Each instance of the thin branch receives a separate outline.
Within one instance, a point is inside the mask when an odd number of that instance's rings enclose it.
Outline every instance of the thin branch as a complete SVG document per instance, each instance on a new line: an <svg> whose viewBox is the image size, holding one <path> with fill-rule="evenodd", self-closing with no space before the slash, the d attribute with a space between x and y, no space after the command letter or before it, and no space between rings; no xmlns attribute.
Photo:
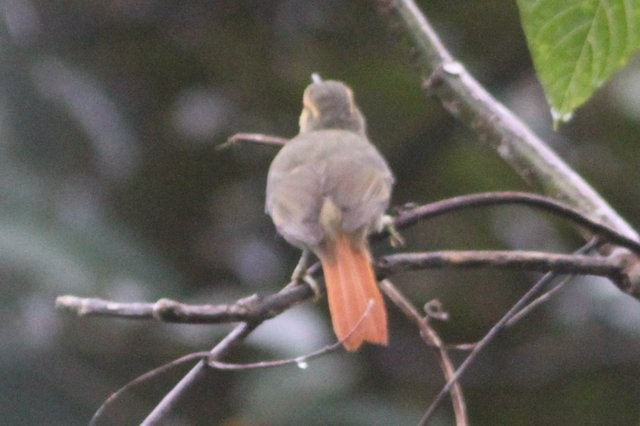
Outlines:
<svg viewBox="0 0 640 426"><path fill-rule="evenodd" d="M85 299L74 296L59 296L56 301L57 307L81 316L106 316L133 319L152 319L172 323L211 324L243 321L248 322L263 321L273 317L297 304L306 300L312 293L307 285L292 285L275 294L264 296L255 295L241 299L231 304L215 305L189 305L166 299L162 299L155 303L121 303L92 298ZM376 263L378 276L387 276L406 270L446 268L486 267L519 269L523 270L605 276L617 283L625 283L625 277L622 266L610 258L576 255L556 254L531 251L437 251L433 252L403 253L384 256ZM311 271L317 273L317 267Z"/></svg>
<svg viewBox="0 0 640 426"><path fill-rule="evenodd" d="M215 369L224 370L248 370L253 369L278 367L288 365L295 364L300 368L306 368L306 364L311 360L335 351L342 348L343 343L353 335L361 326L366 317L370 315L375 302L372 299L358 321L344 338L330 345L308 354L294 358L238 364L236 363L228 363L217 361L211 357L211 352L195 352L181 357L143 374L132 380L109 397L100 407L91 419L90 424L94 425L103 417L106 410L118 399L133 388L145 382L161 375L173 368L195 360L199 360L207 366Z"/></svg>
<svg viewBox="0 0 640 426"><path fill-rule="evenodd" d="M536 308L550 299L553 294L554 294L564 287L575 276L569 275L563 278L550 289L546 291L532 301L526 306L511 317L507 322L505 326L508 327L512 326L518 322ZM579 249L574 252L574 254L586 254L597 248L600 244L600 240L596 237L591 239L589 242Z"/></svg>
<svg viewBox="0 0 640 426"><path fill-rule="evenodd" d="M557 273L570 274L593 275L607 277L616 282L623 282L624 276L621 265L609 258L579 255L556 254L531 251L490 251L444 251L394 254L381 257L377 264L379 271L384 274L393 274L400 271L433 268L487 267L517 269L536 271L552 271Z"/></svg>
<svg viewBox="0 0 640 426"><path fill-rule="evenodd" d="M297 289L293 286L274 295L264 297L257 295L242 299L232 304L218 305L188 305L166 299L162 299L155 303L120 303L93 298L86 299L68 295L56 298L56 307L66 310L81 316L105 316L124 317L134 319L155 319L167 322L202 323L216 323L263 320L274 316L293 305L307 299L302 294L302 287ZM401 209L394 220L395 226L400 229L410 227L419 221L467 208L474 208L495 205L518 204L541 209L569 220L605 240L627 248L637 253L640 252L640 244L599 223L590 220L577 211L557 201L540 195L520 192L488 192L455 197L419 206ZM430 254L428 259L422 258L433 267L443 267L457 265L458 255L447 252L442 252L447 255L439 258L437 253ZM317 274L320 266L316 264L312 269ZM635 296L637 292L630 291L628 286L624 290ZM627 273L640 272L632 268L628 268ZM373 237L378 239L384 237L384 233ZM426 266L415 265L421 268ZM476 259L481 263L481 258Z"/></svg>
<svg viewBox="0 0 640 426"><path fill-rule="evenodd" d="M145 419L141 424L145 426L153 426L162 424L163 419L166 419L169 413L179 405L182 400L188 397L190 389L197 383L204 379L208 372L207 364L200 361L168 392ZM260 319L252 322L244 322L238 325L210 351L209 360L218 360L226 356L230 350L241 342L259 326L264 320ZM289 292L300 292L299 296L289 299L291 306L313 296L313 292L308 285L293 285L289 282L281 291L281 293L289 294ZM308 273L312 275L318 273L321 265L317 262L308 268ZM287 309L283 305L282 310Z"/></svg>
<svg viewBox="0 0 640 426"><path fill-rule="evenodd" d="M56 309L62 310L74 314L79 317L90 316L96 316L115 317L133 319L150 319L154 317L153 313L155 304L151 303L122 303L96 298L83 298L72 295L63 295L56 298L55 305Z"/></svg>
<svg viewBox="0 0 640 426"><path fill-rule="evenodd" d="M434 94L439 97L444 107L453 115L474 130L481 140L487 143L522 177L530 184L542 189L545 193L564 200L595 221L603 223L631 239L638 240L638 234L585 180L574 171L518 118L485 90L447 50L432 27L413 0L375 0L381 16L387 21L390 29L409 44L412 58L424 83L423 87L429 95Z"/></svg>
<svg viewBox="0 0 640 426"><path fill-rule="evenodd" d="M141 425L148 426L154 426L163 424L163 421L168 418L169 413L186 397L188 396L188 392L194 384L200 382L208 374L209 369L204 361L199 361L162 399L141 423ZM251 323L242 323L238 325L209 352L210 359L219 359L223 357L234 347L247 337L261 322L255 322Z"/></svg>
<svg viewBox="0 0 640 426"><path fill-rule="evenodd" d="M457 210L497 205L518 204L542 210L570 221L576 225L587 230L606 241L622 246L636 253L640 253L640 244L635 237L631 238L610 227L590 218L581 212L563 203L548 197L532 193L504 191L506 192L485 192L454 197L415 207L401 208L394 220L395 226L400 229L408 227L421 220L438 216Z"/></svg>
<svg viewBox="0 0 640 426"><path fill-rule="evenodd" d="M232 363L226 363L217 361L209 357L206 361L208 365L216 369L231 370L242 370L263 368L276 367L293 364L297 364L301 368L306 368L306 363L311 360L319 357L343 347L344 342L348 340L354 333L360 329L365 319L370 315L375 304L374 300L370 299L365 310L356 323L343 338L330 345L324 347L309 354L294 358L266 361L261 361L253 363L236 364Z"/></svg>
<svg viewBox="0 0 640 426"><path fill-rule="evenodd" d="M306 300L310 296L309 288L303 285L294 285L280 292L266 296L255 295L243 298L231 304L207 305L190 305L167 299L161 299L154 303L122 303L93 298L82 298L68 295L57 297L56 302L56 307L81 316L100 316L147 320L152 319L170 323L209 324L218 323L263 321L273 317L297 304Z"/></svg>
<svg viewBox="0 0 640 426"><path fill-rule="evenodd" d="M385 279L380 282L380 286L384 293L396 304L409 320L415 324L420 331L421 336L427 345L436 349L438 355L438 359L446 381L451 380L455 373L455 368L447 352L445 345L435 330L430 327L426 318L422 317L411 303L390 281ZM465 401L460 383L456 382L452 386L449 393L451 397L457 426L463 426L468 425L468 420Z"/></svg>
<svg viewBox="0 0 640 426"><path fill-rule="evenodd" d="M147 426L161 425L164 419L168 418L168 414L178 406L182 400L188 397L189 390L197 383L204 379L208 372L207 363L200 361L169 391L143 421L140 425ZM219 360L228 354L230 350L246 338L256 328L265 320L257 320L250 322L244 322L238 325L210 351L209 360ZM289 291L300 292L299 298L292 297L290 301L292 305L299 302L310 298L314 293L308 285L291 286L290 283L280 292L285 293ZM307 269L310 275L317 274L320 269L320 264L317 262Z"/></svg>
<svg viewBox="0 0 640 426"><path fill-rule="evenodd" d="M167 322L183 323L216 323L263 320L274 316L293 305L307 299L303 287L294 286L276 294L267 296L256 295L242 299L232 304L218 305L188 305L166 299L162 299L155 303L120 303L93 298L84 299L73 296L61 296L56 301L56 306L80 316L103 316L124 317L134 319L155 319ZM488 192L455 197L415 207L401 209L394 220L395 226L400 229L409 227L420 221L462 209L505 204L519 204L544 210L564 218L609 242L625 247L636 252L640 252L640 244L604 226L585 217L575 210L550 198L535 194L518 192ZM422 255L422 260L428 264L420 266L411 259L416 268L457 266L460 253L442 252L443 256L438 257L438 253L430 253L427 259ZM635 296L639 295L628 283L639 281L631 276L624 284L623 290ZM627 267L627 273L640 272L639 270ZM316 275L320 266L316 264L312 269ZM474 259L467 256L466 262L474 263ZM483 258L475 256L476 262L481 263ZM383 238L383 233L373 238ZM603 262L589 260L587 264L594 262ZM492 257L488 262L496 262Z"/></svg>
<svg viewBox="0 0 640 426"><path fill-rule="evenodd" d="M576 276L573 275L569 275L564 277L556 283L548 290L533 300L526 306L516 313L509 319L505 325L506 327L510 327L514 325L521 320L530 313L536 308L551 299L551 297L565 286L569 282Z"/></svg>
<svg viewBox="0 0 640 426"><path fill-rule="evenodd" d="M518 312L525 307L529 300L542 288L556 276L552 273L547 273L525 293L525 294L491 329L473 348L471 352L460 365L454 374L433 400L429 407L419 422L420 426L426 425L438 406L450 389L458 380L480 353L504 327L509 319Z"/></svg>
<svg viewBox="0 0 640 426"><path fill-rule="evenodd" d="M489 331L478 343L474 345L472 350L462 363L460 364L455 373L437 395L432 402L419 423L420 426L426 425L440 403L457 381L481 352L515 316L527 309L530 300L549 283L553 281L558 275L556 272L548 272L539 279L504 315L499 321L495 323ZM577 255L582 255L593 249L598 243L597 239L593 239L574 252Z"/></svg>
<svg viewBox="0 0 640 426"><path fill-rule="evenodd" d="M236 133L228 138L226 142L216 147L216 150L223 150L229 148L234 145L240 142L246 142L259 144L266 145L278 146L279 147L287 143L289 139L276 136L262 134L250 133Z"/></svg>
<svg viewBox="0 0 640 426"><path fill-rule="evenodd" d="M125 394L137 386L163 374L174 368L189 362L202 360L209 356L209 352L196 352L185 355L179 358L146 372L132 380L112 394L107 398L94 414L90 420L89 425L96 425L103 417L108 408Z"/></svg>

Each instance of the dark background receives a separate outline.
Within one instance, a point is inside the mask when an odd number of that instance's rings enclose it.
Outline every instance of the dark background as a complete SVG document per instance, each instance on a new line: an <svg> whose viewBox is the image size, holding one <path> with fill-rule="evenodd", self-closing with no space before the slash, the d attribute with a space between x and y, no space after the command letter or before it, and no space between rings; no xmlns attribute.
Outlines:
<svg viewBox="0 0 640 426"><path fill-rule="evenodd" d="M266 172L276 148L246 145L218 153L213 148L235 132L259 132L289 137L296 133L302 93L312 71L350 83L368 120L370 137L388 160L398 179L393 204L420 203L476 191L526 189L521 180L469 131L446 114L436 100L425 98L404 49L392 38L370 2L117 0L95 1L4 0L0 24L0 415L3 424L84 425L103 400L130 379L181 355L210 348L231 326L190 326L91 318L79 319L53 309L55 297L64 294L128 301L154 301L164 296L192 303L226 303L255 292L272 293L286 282L299 254L278 237L263 208ZM463 380L471 421L477 425L633 425L640 421L640 305L602 279L576 279L546 305L506 332L479 358ZM636 228L639 224L640 67L637 60L605 87L557 133L553 133L543 94L534 76L514 1L453 2L441 0L420 3L449 48L496 97L508 105L599 191ZM294 424L395 425L416 423L443 382L434 354L422 344L415 329L392 307L391 342L388 348L367 347L355 354L339 352L312 362L306 370L291 367L245 372L215 372L173 424L275 425ZM535 274L477 270L416 272L399 275L393 281L418 305L439 298L452 319L435 325L448 343L477 340L537 278ZM452 215L422 223L405 233L409 250L508 248L572 251L581 241L567 225L523 208L500 207ZM299 356L333 341L325 300L304 304L261 326L231 358L237 362ZM114 408L113 424L137 424L186 370L182 368L135 390ZM452 424L449 402L438 413L436 424ZM387 244L378 244L375 251L390 252Z"/></svg>

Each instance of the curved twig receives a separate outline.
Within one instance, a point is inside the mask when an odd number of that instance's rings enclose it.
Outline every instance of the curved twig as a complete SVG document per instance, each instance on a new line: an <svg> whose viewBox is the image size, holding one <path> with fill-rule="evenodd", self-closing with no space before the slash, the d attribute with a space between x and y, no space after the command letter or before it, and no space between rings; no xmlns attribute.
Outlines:
<svg viewBox="0 0 640 426"><path fill-rule="evenodd" d="M542 210L567 220L580 227L585 229L607 241L629 249L637 254L640 254L640 242L618 232L610 227L589 218L579 211L559 201L539 194L523 192L503 191L505 192L486 192L459 196L434 202L420 206L401 209L394 220L395 226L401 229L412 225L421 220L434 217L458 210L496 205L518 204Z"/></svg>
<svg viewBox="0 0 640 426"><path fill-rule="evenodd" d="M199 352L188 354L145 373L132 380L109 397L100 407L91 419L90 424L93 425L103 417L105 410L126 392L138 385L160 375L171 369L188 362L195 360L200 360L199 365L216 369L225 370L246 370L262 368L269 368L295 364L300 368L305 368L308 361L319 357L342 348L343 343L360 327L364 319L370 314L374 301L371 300L367 308L353 328L344 338L332 344L300 357L242 364L221 362L214 359L212 352ZM158 419L149 417L141 424L155 424ZM158 416L163 416L164 412L158 410Z"/></svg>
<svg viewBox="0 0 640 426"><path fill-rule="evenodd" d="M167 416L188 394L189 389L202 379L207 373L207 367L205 362L200 361L169 391L149 414L141 424L146 426L159 425ZM222 340L210 351L209 360L218 360L226 356L232 348L247 337L256 328L265 320L257 320L250 322L244 322L238 325ZM307 285L292 286L290 282L283 288L282 292L295 291L298 296L288 299L292 305L313 297L313 290ZM320 269L319 261L317 262L308 269L309 274L317 274Z"/></svg>
<svg viewBox="0 0 640 426"><path fill-rule="evenodd" d="M177 404L188 394L188 390L196 383L200 382L208 372L208 367L204 361L199 361L162 399L140 424L149 426L154 425L161 425L163 421ZM261 322L254 322L252 323L244 322L238 325L209 352L210 359L219 359L224 356L234 347L250 334Z"/></svg>
<svg viewBox="0 0 640 426"><path fill-rule="evenodd" d="M458 367L454 374L450 377L445 385L433 400L421 419L419 423L420 426L425 426L442 400L449 391L456 383L479 354L497 335L502 329L509 325L512 320L530 308L536 301L533 297L549 283L553 281L557 276L558 272L547 272L519 299L487 333L481 340L474 345L472 350L465 359ZM574 252L576 256L585 254L592 250L599 244L597 239L593 239Z"/></svg>
<svg viewBox="0 0 640 426"><path fill-rule="evenodd" d="M427 345L434 348L437 352L437 356L445 379L448 382L454 378L455 371L455 367L448 354L446 346L433 328L429 326L427 319L421 316L411 303L389 280L386 279L381 281L380 286L384 293L396 304L409 320L413 322L418 328L421 336ZM465 399L460 385L456 380L448 391L451 397L456 421L456 426L464 426L468 425L468 420Z"/></svg>

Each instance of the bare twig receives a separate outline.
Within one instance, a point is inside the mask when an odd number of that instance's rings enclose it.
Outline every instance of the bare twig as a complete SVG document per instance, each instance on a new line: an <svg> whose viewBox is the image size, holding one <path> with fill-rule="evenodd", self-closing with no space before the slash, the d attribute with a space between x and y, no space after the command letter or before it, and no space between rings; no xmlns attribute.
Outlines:
<svg viewBox="0 0 640 426"><path fill-rule="evenodd" d="M569 282L576 276L574 275L569 275L564 277L556 283L548 290L533 300L526 306L516 313L509 319L505 325L507 327L511 327L522 319L536 308L542 304L548 301L551 297L565 286Z"/></svg>
<svg viewBox="0 0 640 426"><path fill-rule="evenodd" d="M83 298L72 295L64 295L56 297L55 306L57 309L66 311L74 314L80 317L89 316L101 316L116 317L132 319L148 319L153 318L153 313L155 304L149 303L122 303L96 298Z"/></svg>
<svg viewBox="0 0 640 426"><path fill-rule="evenodd" d="M264 296L255 295L241 299L231 304L215 305L189 305L161 298L157 303L121 303L91 298L86 299L73 296L62 296L57 299L56 306L81 316L107 316L134 319L153 319L173 323L223 323L243 321L247 322L262 321L273 317L308 298L310 294L307 285L292 285L275 294ZM623 282L625 278L622 266L610 258L576 255L556 254L531 251L438 251L434 252L404 253L383 256L377 263L377 272L379 276L387 276L405 270L445 268L480 267L507 268L538 271L554 271L558 273L587 274L607 277L616 282Z"/></svg>
<svg viewBox="0 0 640 426"><path fill-rule="evenodd" d="M564 287L575 276L571 275L567 275L559 281L551 288L532 301L526 306L510 318L506 324L506 328L515 324L527 315L537 307L550 299L553 294L554 294ZM597 248L600 244L600 240L598 238L594 238L574 253L576 254L586 254Z"/></svg>
<svg viewBox="0 0 640 426"><path fill-rule="evenodd" d="M147 426L158 425L162 424L163 419L166 419L169 413L188 395L188 391L198 382L206 376L208 370L205 362L200 361L168 392L154 409L149 414L141 424ZM259 319L251 322L244 322L238 325L210 351L209 360L218 360L226 356L233 347L243 340L256 328L265 320ZM313 291L308 285L304 284L293 286L289 283L282 290L283 293L290 291L301 292L298 297L292 297L290 301L292 305L301 301L308 299L313 295ZM307 273L310 275L318 274L321 265L317 262L307 269Z"/></svg>
<svg viewBox="0 0 640 426"><path fill-rule="evenodd" d="M203 379L209 371L204 361L200 361L169 391L143 421L141 425L149 426L162 424L163 421L173 409L188 394L188 390L196 383ZM238 325L209 352L210 359L218 359L224 356L234 347L247 337L261 322L246 323L246 322Z"/></svg>
<svg viewBox="0 0 640 426"><path fill-rule="evenodd" d="M168 322L203 323L215 323L258 320L272 317L296 303L307 299L301 295L302 290L293 286L290 292L286 289L277 294L264 297L257 295L242 299L232 304L218 305L188 305L166 299L162 299L155 303L120 303L92 298L85 299L72 296L61 296L56 301L56 306L82 316L113 316L137 319L148 319L152 318ZM393 221L400 230L409 227L420 221L462 209L495 205L518 204L541 209L564 218L609 242L620 245L638 253L640 249L639 243L622 235L603 225L587 218L577 211L555 200L536 194L517 192L488 192L455 197L419 206L401 209ZM407 254L396 257L394 261L402 263L406 268L410 262L417 268L456 266L465 252L437 252L419 256L421 261L426 263L421 266L406 258ZM467 253L464 263L478 265L485 261L496 267L497 258L482 258L483 255L475 253L470 258ZM602 260L586 260L586 265L608 263ZM560 259L568 269L574 260ZM551 255L544 254L545 258L552 262ZM313 270L317 273L319 269L316 263ZM382 238L384 233L373 237Z"/></svg>
<svg viewBox="0 0 640 426"><path fill-rule="evenodd" d="M440 337L434 329L430 327L426 318L422 317L411 303L390 281L386 279L380 282L380 286L384 293L398 306L408 319L416 325L420 331L420 335L429 346L436 348L438 355L438 359L446 381L451 380L455 372L455 368ZM457 426L463 426L468 425L468 419L466 411L466 406L463 394L462 389L459 383L455 382L452 386L449 392L451 397Z"/></svg>
<svg viewBox="0 0 640 426"><path fill-rule="evenodd" d="M190 305L166 299L162 299L154 303L122 303L93 298L82 298L74 296L61 296L56 299L56 307L81 316L103 316L136 319L153 319L165 322L174 323L207 324L218 323L262 321L273 317L308 298L308 288L303 285L292 285L278 293L265 296L255 295L243 298L231 304L207 305Z"/></svg>
<svg viewBox="0 0 640 426"><path fill-rule="evenodd" d="M107 398L94 414L89 423L91 425L96 425L104 417L106 410L122 396L137 386L163 374L174 368L189 362L198 360L202 360L209 356L210 352L206 351L204 352L200 352L190 353L154 369L146 372L132 380L112 394Z"/></svg>
<svg viewBox="0 0 640 426"><path fill-rule="evenodd" d="M485 347L493 340L502 329L506 327L510 320L524 310L529 306L529 301L545 286L556 278L558 274L555 272L548 272L529 289L504 315L474 347L471 352L459 366L452 377L448 381L434 399L420 421L419 425L425 426L442 400L457 381ZM576 251L576 255L586 253L594 248L598 243L597 239L593 239Z"/></svg>
<svg viewBox="0 0 640 426"><path fill-rule="evenodd" d="M215 323L258 320L272 317L295 303L305 300L300 288L292 291L284 290L277 294L263 297L256 295L242 299L232 304L218 305L187 305L165 299L160 300L155 303L119 303L92 298L86 299L73 296L61 296L55 301L58 308L67 310L82 316L113 316L137 319L148 319L152 318L168 322L205 323ZM411 226L419 221L463 209L494 205L517 204L542 209L567 219L607 241L623 246L636 252L640 252L640 244L602 225L587 218L569 207L550 198L535 194L518 192L489 192L460 196L415 207L401 209L394 220L396 226L401 229ZM462 253L441 252L422 256L422 261L427 262L429 267L443 267L456 265ZM477 255L464 261L470 263L484 261ZM485 260L495 265L496 259L492 258ZM595 261L587 260L587 264L604 261ZM418 265L412 260L415 267L427 267ZM316 275L319 268L314 265ZM403 262L407 263L406 256Z"/></svg>
<svg viewBox="0 0 640 426"><path fill-rule="evenodd" d="M400 229L406 228L424 219L435 217L458 210L497 205L517 204L542 210L565 219L595 235L602 237L603 241L607 241L624 247L636 253L640 253L640 244L635 238L631 238L597 221L590 219L582 213L563 203L548 197L533 193L505 191L507 192L488 192L464 195L442 200L419 206L401 208L394 220L395 226Z"/></svg>
<svg viewBox="0 0 640 426"><path fill-rule="evenodd" d="M223 150L228 148L240 142L246 142L266 145L281 146L287 143L289 139L276 136L262 134L250 133L237 133L228 138L226 142L216 147L216 150Z"/></svg>
<svg viewBox="0 0 640 426"><path fill-rule="evenodd" d="M535 271L553 271L557 273L572 274L594 275L607 277L616 282L625 280L621 265L609 258L578 255L557 254L531 251L501 251L446 251L411 253L405 253L383 256L377 263L379 270L384 274L392 274L404 270L410 270L430 268L471 267L486 267L520 269Z"/></svg>
<svg viewBox="0 0 640 426"><path fill-rule="evenodd" d="M215 369L224 370L244 370L277 367L288 365L295 364L300 368L306 368L306 364L311 360L342 348L343 343L359 328L366 317L370 314L374 303L373 299L369 301L367 308L355 325L343 339L311 353L299 357L277 360L238 364L221 362L213 359L211 352L197 352L188 354L145 373L132 380L113 394L104 402L91 419L90 424L95 425L104 415L105 411L118 399L133 388L178 366L195 360L199 360L207 366Z"/></svg>

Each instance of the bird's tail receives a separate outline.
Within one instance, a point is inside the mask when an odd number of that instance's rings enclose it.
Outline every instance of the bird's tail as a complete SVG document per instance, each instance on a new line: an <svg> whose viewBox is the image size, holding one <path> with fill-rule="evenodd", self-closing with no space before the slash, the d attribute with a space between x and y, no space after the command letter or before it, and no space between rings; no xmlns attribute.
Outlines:
<svg viewBox="0 0 640 426"><path fill-rule="evenodd" d="M321 257L333 327L336 335L348 351L356 351L365 341L376 344L386 345L388 341L387 319L385 305L376 281L371 262L369 250L365 243L360 247L353 244L345 233L339 233L329 244L326 255ZM372 300L372 306L368 309Z"/></svg>

